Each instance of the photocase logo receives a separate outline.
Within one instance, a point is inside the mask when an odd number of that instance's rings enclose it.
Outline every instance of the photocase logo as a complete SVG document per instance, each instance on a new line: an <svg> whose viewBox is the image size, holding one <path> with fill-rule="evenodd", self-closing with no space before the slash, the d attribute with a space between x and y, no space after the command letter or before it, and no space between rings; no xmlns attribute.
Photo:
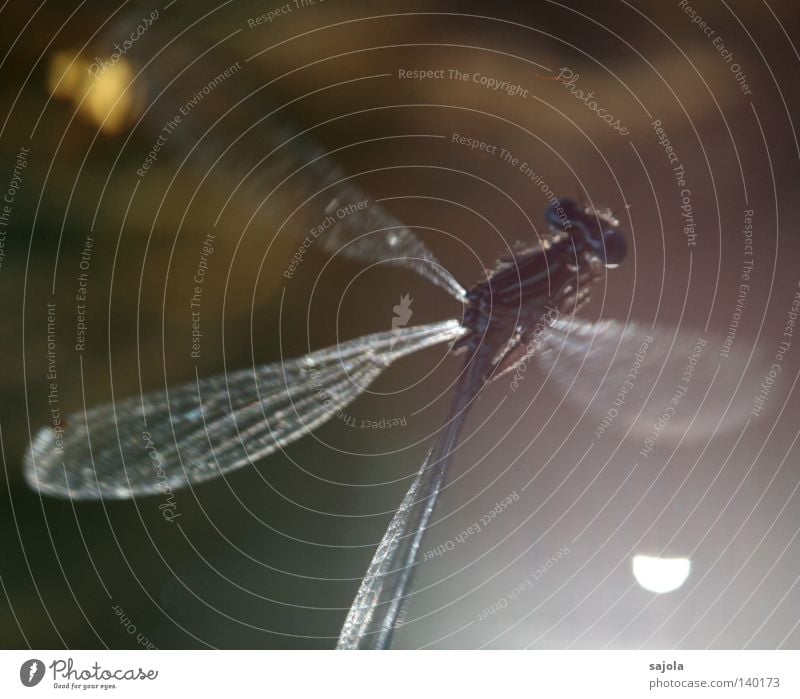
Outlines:
<svg viewBox="0 0 800 699"><path fill-rule="evenodd" d="M43 679L45 672L45 667L43 661L36 659L31 659L26 661L21 665L20 672L20 680L23 685L27 687L31 687L35 686Z"/></svg>
<svg viewBox="0 0 800 699"><path fill-rule="evenodd" d="M394 346L400 333L400 329L406 326L412 315L412 311L410 307L413 300L409 293L400 298L400 303L392 308L395 315L392 319L392 330L394 336L390 344L390 351Z"/></svg>

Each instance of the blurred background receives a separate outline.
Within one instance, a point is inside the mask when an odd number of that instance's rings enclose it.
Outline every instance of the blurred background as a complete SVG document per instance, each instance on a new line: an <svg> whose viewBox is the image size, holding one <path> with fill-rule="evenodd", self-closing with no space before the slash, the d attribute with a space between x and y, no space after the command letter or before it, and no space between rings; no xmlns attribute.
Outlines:
<svg viewBox="0 0 800 699"><path fill-rule="evenodd" d="M690 336L725 337L736 317L736 356L759 358L741 371L758 388L784 341L789 342L763 415L747 416L757 390L730 392L741 419L716 432L706 423L661 442L646 460L622 431L595 439L598 418L530 367L519 391L497 382L474 409L438 512L396 645L402 648L797 648L800 643L797 359L800 339L786 334L798 285L800 150L796 131L799 10L794 2L470 2L175 2L4 4L0 89L5 107L0 132L0 286L3 302L0 383L1 488L0 641L5 648L330 648L385 527L442 422L459 361L440 346L401 361L347 410L358 421L397 420L395 428L361 428L337 418L281 452L223 478L177 494L180 527L163 519L157 499L79 504L38 495L22 479L23 453L33 433L51 421L48 372L56 365L59 406L65 412L206 375L292 357L365 334L390 329L396 303L409 293L414 324L461 316L460 304L406 270L306 254L291 280L283 274L306 234L290 216L310 194L272 151L290 132L307 131L373 197L419 234L458 280L467 287L514 244L541 236L548 191L614 210L628 236L629 257L598 289L582 317L678 329ZM194 279L209 235L215 236L202 285L202 350L192 357ZM455 133L488 145L478 150L453 141ZM668 403L677 377L671 378L655 402ZM399 71L441 71L424 80Z"/></svg>

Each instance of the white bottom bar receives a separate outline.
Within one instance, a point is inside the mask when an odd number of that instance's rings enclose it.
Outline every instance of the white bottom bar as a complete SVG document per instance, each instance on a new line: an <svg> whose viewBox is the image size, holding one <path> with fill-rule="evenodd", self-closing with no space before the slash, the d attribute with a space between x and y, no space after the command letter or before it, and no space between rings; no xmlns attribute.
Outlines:
<svg viewBox="0 0 800 699"><path fill-rule="evenodd" d="M508 696L544 698L570 696L593 697L701 696L800 697L800 651L573 651L406 651L382 652L281 651L0 651L0 697L134 696L159 697L209 696L242 697L315 697L352 699L362 696L415 699L440 695L459 698Z"/></svg>

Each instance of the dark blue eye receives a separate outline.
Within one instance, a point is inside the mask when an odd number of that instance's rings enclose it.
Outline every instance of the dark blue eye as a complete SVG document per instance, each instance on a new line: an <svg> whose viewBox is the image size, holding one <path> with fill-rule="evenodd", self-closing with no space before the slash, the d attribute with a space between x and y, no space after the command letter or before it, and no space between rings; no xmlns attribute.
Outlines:
<svg viewBox="0 0 800 699"><path fill-rule="evenodd" d="M569 233L578 248L583 250L587 247L608 265L618 265L625 257L627 250L626 238L609 216L588 212L570 199L560 199L549 206L545 215L546 222L552 229Z"/></svg>

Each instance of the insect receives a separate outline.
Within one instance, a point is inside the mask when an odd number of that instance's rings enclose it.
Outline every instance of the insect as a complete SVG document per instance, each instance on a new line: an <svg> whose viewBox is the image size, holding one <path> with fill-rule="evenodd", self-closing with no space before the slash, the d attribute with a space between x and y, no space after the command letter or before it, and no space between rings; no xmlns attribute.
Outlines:
<svg viewBox="0 0 800 699"><path fill-rule="evenodd" d="M371 206L369 223L382 218L382 234L353 239L349 256L374 260L382 248L395 259L405 260L466 305L463 325L453 319L417 327L401 327L349 341L293 360L241 370L102 405L68 418L70 429L60 436L47 427L34 436L24 466L29 483L42 493L76 500L143 496L202 482L257 460L305 435L351 402L397 358L437 343L450 342L466 356L465 367L454 394L450 416L386 533L345 624L338 647L388 647L424 532L445 480L449 462L466 415L482 386L524 362L535 328L556 323L556 315L567 317L588 300L591 285L625 256L626 245L618 224L608 212L593 212L567 199L553 203L546 213L550 232L542 245L531 246L506 259L468 293L454 281L412 231L391 221L386 213ZM328 239L343 243L344 239L371 228L355 226L349 217L350 226L334 229ZM361 193L339 192L330 205L336 205Z"/></svg>
<svg viewBox="0 0 800 699"><path fill-rule="evenodd" d="M291 183L298 204L289 226L282 225L277 235L293 235L292 230L308 230L309 223L343 209L350 211L319 237L317 249L366 263L385 262L411 270L464 304L463 320L450 319L419 326L406 326L406 304L395 327L283 362L254 366L94 407L68 417L69 429L58 435L48 427L36 433L25 456L24 469L29 485L43 494L76 500L123 499L155 494L207 481L262 458L306 435L355 400L375 378L401 357L442 342L464 356L463 369L453 393L450 413L379 545L341 630L338 648L390 648L420 553L420 546L445 483L452 456L468 412L487 383L524 368L532 358L581 400L609 405L649 329L634 323L583 322L574 314L588 302L592 288L625 258L628 244L612 212L563 199L552 200L545 214L547 230L540 241L517 248L468 291L455 279L417 235L369 198L341 171L327 152L288 126L274 111L239 129L224 153L249 133L258 133L265 156L256 164L263 171L262 183ZM648 361L668 376L682 370L697 338L686 333L668 330L663 341L648 349ZM631 425L648 430L664 403L652 400L631 417ZM173 112L157 102L144 123L155 127L154 136ZM186 130L168 132L171 144L182 140L194 150L206 135ZM571 388L580 370L600 381L586 391ZM677 415L666 427L682 434L688 423ZM705 405L713 415L718 403Z"/></svg>

